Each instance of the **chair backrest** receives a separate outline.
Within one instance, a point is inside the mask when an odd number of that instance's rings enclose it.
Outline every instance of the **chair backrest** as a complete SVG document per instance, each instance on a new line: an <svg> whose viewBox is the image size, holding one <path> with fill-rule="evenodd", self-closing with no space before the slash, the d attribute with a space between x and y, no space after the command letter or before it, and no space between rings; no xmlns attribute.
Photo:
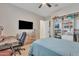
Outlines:
<svg viewBox="0 0 79 59"><path fill-rule="evenodd" d="M18 39L20 44L24 44L24 43L26 36L26 32L22 32L22 34L21 32Z"/></svg>

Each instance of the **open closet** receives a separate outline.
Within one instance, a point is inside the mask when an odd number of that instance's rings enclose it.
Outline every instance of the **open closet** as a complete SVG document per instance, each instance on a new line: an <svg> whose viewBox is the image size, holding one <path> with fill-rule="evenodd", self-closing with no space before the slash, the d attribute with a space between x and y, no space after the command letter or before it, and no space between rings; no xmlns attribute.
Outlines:
<svg viewBox="0 0 79 59"><path fill-rule="evenodd" d="M56 38L68 40L73 41L79 42L79 12L77 12L75 13L69 14L61 16L56 16L52 18L53 22L53 29L54 37Z"/></svg>

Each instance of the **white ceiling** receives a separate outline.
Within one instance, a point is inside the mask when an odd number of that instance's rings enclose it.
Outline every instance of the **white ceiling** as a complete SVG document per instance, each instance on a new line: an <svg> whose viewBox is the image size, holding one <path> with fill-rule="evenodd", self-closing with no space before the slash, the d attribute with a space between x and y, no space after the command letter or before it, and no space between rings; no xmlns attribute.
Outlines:
<svg viewBox="0 0 79 59"><path fill-rule="evenodd" d="M40 8L37 7L41 4L39 3L13 3L13 5L18 7L32 12L44 17L50 16L52 13L60 9L69 5L71 4L65 3L58 3L58 6L56 8L55 5L54 7L55 3L49 3L53 6L50 8L45 5L44 5Z"/></svg>

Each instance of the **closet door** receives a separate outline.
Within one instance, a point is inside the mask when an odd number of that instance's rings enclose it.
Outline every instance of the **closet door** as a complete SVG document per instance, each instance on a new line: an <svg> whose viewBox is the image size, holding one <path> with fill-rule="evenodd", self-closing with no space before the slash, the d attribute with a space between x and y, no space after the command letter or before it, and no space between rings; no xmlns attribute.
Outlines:
<svg viewBox="0 0 79 59"><path fill-rule="evenodd" d="M49 36L49 20L43 21L45 20L40 20L40 38L48 38Z"/></svg>

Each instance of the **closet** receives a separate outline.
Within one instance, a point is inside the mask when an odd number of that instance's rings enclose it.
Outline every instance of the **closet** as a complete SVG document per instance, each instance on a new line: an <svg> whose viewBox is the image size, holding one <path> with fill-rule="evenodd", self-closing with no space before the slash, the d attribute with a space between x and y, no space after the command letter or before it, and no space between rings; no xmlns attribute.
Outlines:
<svg viewBox="0 0 79 59"><path fill-rule="evenodd" d="M54 37L57 38L61 39L62 29L62 18L60 17L55 17L53 21L55 23L53 24L54 30L53 28L54 32Z"/></svg>
<svg viewBox="0 0 79 59"><path fill-rule="evenodd" d="M53 28L54 37L56 38L63 39L67 40L74 41L78 42L79 40L79 13L77 12L78 13L74 13L66 15L60 16L56 16L52 18L53 22L53 26L54 30Z"/></svg>
<svg viewBox="0 0 79 59"><path fill-rule="evenodd" d="M49 36L49 20L40 20L40 39L43 38L48 38Z"/></svg>

